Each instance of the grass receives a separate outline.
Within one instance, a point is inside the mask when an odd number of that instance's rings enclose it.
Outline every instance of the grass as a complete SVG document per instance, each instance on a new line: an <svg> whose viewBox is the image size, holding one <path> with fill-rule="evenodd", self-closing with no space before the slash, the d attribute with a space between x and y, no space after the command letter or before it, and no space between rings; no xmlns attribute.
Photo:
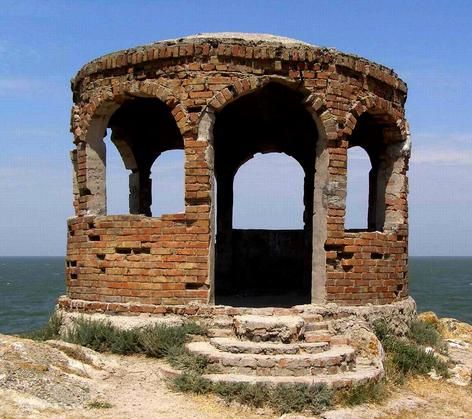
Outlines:
<svg viewBox="0 0 472 419"><path fill-rule="evenodd" d="M433 324L417 320L411 323L410 329L407 336L412 341L419 345L432 347L442 353L447 353L447 346L436 328Z"/></svg>
<svg viewBox="0 0 472 419"><path fill-rule="evenodd" d="M100 401L93 401L87 404L90 409L108 409L113 407L113 405L108 402Z"/></svg>
<svg viewBox="0 0 472 419"><path fill-rule="evenodd" d="M411 374L416 374L425 375L434 369L440 376L447 377L448 368L446 363L439 359L431 352L426 352L423 348L399 339L390 339L385 343L384 347L386 351L391 353L394 364L398 367L401 372L406 375Z"/></svg>
<svg viewBox="0 0 472 419"><path fill-rule="evenodd" d="M353 406L368 403L378 403L386 399L390 393L390 389L386 380L384 379L378 382L374 382L360 385L347 390L341 390L336 395L336 404L339 404L347 406Z"/></svg>
<svg viewBox="0 0 472 419"><path fill-rule="evenodd" d="M174 378L171 382L173 388L178 391L186 393L188 392L196 394L206 394L212 392L212 383L208 380L202 377L202 375L195 372L184 372L184 373Z"/></svg>
<svg viewBox="0 0 472 419"><path fill-rule="evenodd" d="M211 372L207 369L209 368L208 361L205 357L198 355L193 354L189 352L182 346L173 346L167 351L166 358L170 365L179 370L201 374L205 372Z"/></svg>
<svg viewBox="0 0 472 419"><path fill-rule="evenodd" d="M471 386L460 386L442 381L428 379L422 376L417 376L409 379L406 384L407 390L427 402L417 409L402 412L394 417L398 419L412 419L420 417L425 418L450 418L471 417L472 407Z"/></svg>
<svg viewBox="0 0 472 419"><path fill-rule="evenodd" d="M174 389L181 392L190 392L196 394L203 394L212 393L217 395L228 402L236 402L256 408L268 407L280 414L308 411L312 414L318 414L325 410L332 405L332 391L324 385L287 384L272 386L261 384L235 383L214 383L193 372L186 372L172 380L172 384Z"/></svg>
<svg viewBox="0 0 472 419"><path fill-rule="evenodd" d="M126 330L115 327L108 321L97 321L79 317L70 330L66 333L65 340L101 352L109 352L122 355L141 354L156 358L166 358L171 365L182 370L203 373L207 365L206 359L200 356L194 355L185 350L185 344L189 339L190 334L203 334L205 329L194 323L189 323L173 327L161 324Z"/></svg>
<svg viewBox="0 0 472 419"><path fill-rule="evenodd" d="M128 330L122 330L113 326L110 322L102 321L95 321L83 318L79 318L67 332L65 336L66 341L84 346L99 352L110 352L118 354L126 355L143 351L139 344L138 333L136 329Z"/></svg>
<svg viewBox="0 0 472 419"><path fill-rule="evenodd" d="M270 406L280 413L284 413L297 412L307 410L313 414L318 414L330 407L332 403L332 391L325 385L310 385L296 384L292 385L286 384L277 386L272 389L270 401Z"/></svg>
<svg viewBox="0 0 472 419"><path fill-rule="evenodd" d="M351 406L372 402L377 403L386 399L396 386L403 385L407 378L415 376L425 376L433 370L444 378L448 378L448 365L430 351L426 351L425 347L429 346L442 353L446 353L446 345L433 325L419 321L414 321L404 339L395 336L391 331L386 320L379 320L374 325L374 332L382 344L386 355L384 361L385 376L381 381L357 386L351 389L339 391L335 397L335 404Z"/></svg>
<svg viewBox="0 0 472 419"><path fill-rule="evenodd" d="M50 317L47 323L41 328L35 331L25 333L20 336L39 341L44 341L49 340L60 339L60 328L62 324L62 316L55 312Z"/></svg>
<svg viewBox="0 0 472 419"><path fill-rule="evenodd" d="M61 351L71 358L89 365L93 365L93 361L88 357L84 350L79 347L71 347L61 346L60 349Z"/></svg>
<svg viewBox="0 0 472 419"><path fill-rule="evenodd" d="M157 324L140 328L126 330L113 326L111 322L102 320L98 321L80 317L67 332L64 337L65 341L89 348L99 352L109 352L122 355L141 354L157 358L166 358L171 365L182 370L203 373L208 364L204 357L193 355L186 351L184 346L191 334L197 335L205 333L204 329L196 323L186 323L180 326L169 326ZM55 313L50 318L46 325L39 330L21 335L25 337L40 341L62 338L59 333L62 322L62 317ZM85 354L81 355L79 350L69 354L72 358L85 360ZM61 348L64 352L73 350Z"/></svg>
<svg viewBox="0 0 472 419"><path fill-rule="evenodd" d="M444 351L445 345L436 330L431 329L431 325L423 322L417 321L412 324L406 338L403 339L391 334L387 321L381 320L374 323L374 331L381 342L386 353L386 371L387 380L393 381L396 384L401 384L407 376L414 375L426 375L434 369L436 373L445 378L448 378L448 367L447 363L437 357L433 352L425 350L425 346L434 346L436 349Z"/></svg>

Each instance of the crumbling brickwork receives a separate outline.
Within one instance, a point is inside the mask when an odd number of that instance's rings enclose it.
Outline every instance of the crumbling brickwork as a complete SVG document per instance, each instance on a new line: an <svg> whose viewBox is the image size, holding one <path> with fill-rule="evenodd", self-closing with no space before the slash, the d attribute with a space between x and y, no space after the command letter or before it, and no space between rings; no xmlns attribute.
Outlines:
<svg viewBox="0 0 472 419"><path fill-rule="evenodd" d="M72 81L74 105L72 111L71 129L76 147L71 154L74 170L74 216L68 220L67 275L68 299L62 300L63 306L83 299L98 310L113 304L114 310L155 311L157 306L184 305L190 302L213 303L219 279L218 266L231 257L226 250L218 250L217 234L221 243L231 239L232 180L239 166L256 152L277 151L293 155L305 169L305 259L309 264L309 300L314 303L332 302L355 305L370 303L386 304L408 296L407 259L408 230L407 181L409 133L403 110L407 92L405 83L391 70L362 58L284 38L238 34L207 34L156 43L103 56L84 66ZM290 141L290 129L297 131L297 126L284 127L287 138L261 143L252 149L231 138L232 152L227 154L221 138L231 123L243 125L249 116L235 105L243 98L273 102L279 93L298 104L287 109L287 124L307 121L299 134L307 139L302 147L292 148ZM183 147L185 154L185 213L152 217L150 213L150 190L149 167L162 151ZM347 151L350 146L363 146L371 157L369 228L364 231L345 231L344 222L346 198ZM130 215L106 215L106 164L104 134L108 126L112 131L112 140L119 150L130 176ZM134 116L146 114L142 109L150 109L149 119ZM218 205L214 184L218 183ZM214 128L219 125L219 131L214 139ZM225 167L234 168L226 176Z"/></svg>

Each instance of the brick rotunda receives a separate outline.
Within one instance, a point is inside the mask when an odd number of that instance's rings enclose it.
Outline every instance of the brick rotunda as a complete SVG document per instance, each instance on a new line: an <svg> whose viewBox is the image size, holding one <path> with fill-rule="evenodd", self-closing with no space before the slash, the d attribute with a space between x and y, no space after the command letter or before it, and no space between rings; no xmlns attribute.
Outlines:
<svg viewBox="0 0 472 419"><path fill-rule="evenodd" d="M71 124L75 147L72 152L75 216L68 220L67 261L67 296L60 299L61 308L116 313L165 313L200 304L205 306L288 307L304 304L336 303L340 306L382 305L404 301L408 295L407 258L408 231L407 176L410 143L404 108L407 92L406 84L390 69L357 56L287 38L259 34L211 33L164 41L112 53L96 59L85 65L72 80L73 104ZM233 182L239 167L258 153L281 152L297 160L304 172L304 200L303 230L243 230L233 228ZM152 164L164 150L185 150L185 212L152 217L151 211L152 193L150 173ZM364 148L370 159L367 229L360 230L345 229L347 150L355 145ZM107 215L106 166L106 129L112 134L109 146L117 148L129 173L129 214Z"/></svg>
<svg viewBox="0 0 472 419"><path fill-rule="evenodd" d="M407 87L392 70L359 57L281 37L255 34L220 33L199 35L155 43L106 55L85 65L72 81L73 100L72 119L75 216L68 220L67 268L67 296L61 297L58 304L65 326L78 317L106 318L118 327L139 327L146 323L196 321L205 327L206 335L187 343L187 351L206 358L210 367L203 376L212 381L277 384L284 383L325 384L336 389L378 380L383 374L383 350L371 327L376 319L384 318L395 333L404 334L415 314L415 302L408 296L407 257L408 230L407 173L410 148L408 127L404 114ZM240 167L257 153L281 152L294 159L303 171L303 227L298 230L237 229L233 227L234 178ZM158 156L169 150L183 150L185 157L185 212L154 217L150 205L168 192L163 188L152 197L151 169ZM345 229L348 148L356 146L365 150L370 161L367 228L358 231ZM106 146L116 147L129 174L129 213L116 215L107 214ZM161 373L173 376L181 372L162 366Z"/></svg>

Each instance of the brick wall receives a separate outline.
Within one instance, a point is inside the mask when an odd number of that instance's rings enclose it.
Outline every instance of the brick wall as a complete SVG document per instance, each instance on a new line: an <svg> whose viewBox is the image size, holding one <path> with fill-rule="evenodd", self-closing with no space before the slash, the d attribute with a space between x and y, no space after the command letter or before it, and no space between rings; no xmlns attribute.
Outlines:
<svg viewBox="0 0 472 419"><path fill-rule="evenodd" d="M67 282L70 297L103 302L135 302L171 305L195 300L206 301L209 287L208 278L208 251L209 241L207 220L202 220L186 214L176 214L157 218L132 215L81 217L70 219L68 223Z"/></svg>

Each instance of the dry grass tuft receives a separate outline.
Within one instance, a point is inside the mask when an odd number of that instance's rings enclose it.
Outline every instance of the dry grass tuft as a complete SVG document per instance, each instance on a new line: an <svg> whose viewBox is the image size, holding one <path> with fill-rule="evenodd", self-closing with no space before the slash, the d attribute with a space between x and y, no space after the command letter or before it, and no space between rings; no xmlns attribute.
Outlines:
<svg viewBox="0 0 472 419"><path fill-rule="evenodd" d="M420 412L418 409L402 411L397 415L392 418L403 419L414 419L421 417L430 419L435 418L468 418L472 417L472 390L470 386L461 387L441 380L436 381L426 377L417 376L408 379L405 385L405 390L427 401L425 405L420 407Z"/></svg>

